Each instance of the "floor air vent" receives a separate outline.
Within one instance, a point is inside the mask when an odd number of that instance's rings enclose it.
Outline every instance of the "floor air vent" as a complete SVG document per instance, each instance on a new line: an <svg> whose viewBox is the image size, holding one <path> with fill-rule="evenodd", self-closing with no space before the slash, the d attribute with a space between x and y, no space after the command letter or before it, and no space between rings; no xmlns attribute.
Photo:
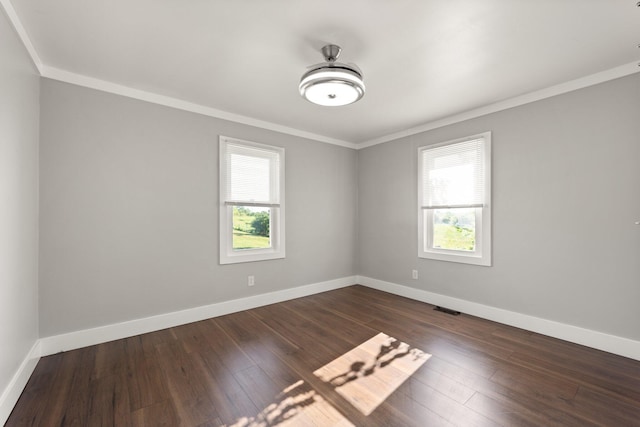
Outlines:
<svg viewBox="0 0 640 427"><path fill-rule="evenodd" d="M441 312L456 316L462 314L458 311L438 306L437 306L433 309Z"/></svg>

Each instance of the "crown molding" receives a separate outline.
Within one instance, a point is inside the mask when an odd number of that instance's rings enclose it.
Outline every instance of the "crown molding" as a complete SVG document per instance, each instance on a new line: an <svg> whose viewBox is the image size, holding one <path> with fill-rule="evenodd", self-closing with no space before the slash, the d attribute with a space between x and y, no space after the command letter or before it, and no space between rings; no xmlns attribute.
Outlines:
<svg viewBox="0 0 640 427"><path fill-rule="evenodd" d="M9 0L0 0L0 5L8 19L9 19L13 27L26 49L39 74L42 75L43 64L32 43L13 6Z"/></svg>
<svg viewBox="0 0 640 427"><path fill-rule="evenodd" d="M281 125L274 123L224 111L183 100L150 92L71 72L44 65L42 69L41 75L46 78L119 95L156 104L168 107L247 125L313 140L354 149L356 145L350 142L345 141Z"/></svg>
<svg viewBox="0 0 640 427"><path fill-rule="evenodd" d="M194 113L247 125L316 141L340 146L356 150L357 145L351 142L325 136L241 115L235 114L183 100L145 91L52 67L44 64L40 58L17 14L10 0L0 0L0 5L26 49L40 76L47 78L119 95Z"/></svg>
<svg viewBox="0 0 640 427"><path fill-rule="evenodd" d="M178 99L149 92L40 64L41 76L52 79L165 106L269 130L357 150L388 142L497 112L524 105L640 72L640 68L638 62L631 62L611 69L497 102L488 105L433 121L401 131L358 143L341 140L241 115L236 114Z"/></svg>
<svg viewBox="0 0 640 427"><path fill-rule="evenodd" d="M632 62L621 66L521 95L437 120L398 132L386 135L359 143L351 142L333 138L285 126L240 115L178 99L149 92L40 64L41 75L51 79L144 101L199 114L304 138L357 150L392 141L508 109L524 105L640 72L640 68L638 62Z"/></svg>
<svg viewBox="0 0 640 427"><path fill-rule="evenodd" d="M450 116L395 133L389 134L357 144L357 148L361 149L384 143L453 124L504 110L516 107L559 95L605 82L640 72L639 62L633 62L573 80L504 100L471 110Z"/></svg>
<svg viewBox="0 0 640 427"><path fill-rule="evenodd" d="M140 100L190 112L312 140L358 150L450 125L541 100L598 84L640 72L640 64L636 61L546 88L531 92L427 123L398 132L357 143L329 137L278 124L224 111L179 99L157 94L48 66L42 62L15 10L9 0L0 0L0 5L9 19L31 58L40 75L47 78Z"/></svg>

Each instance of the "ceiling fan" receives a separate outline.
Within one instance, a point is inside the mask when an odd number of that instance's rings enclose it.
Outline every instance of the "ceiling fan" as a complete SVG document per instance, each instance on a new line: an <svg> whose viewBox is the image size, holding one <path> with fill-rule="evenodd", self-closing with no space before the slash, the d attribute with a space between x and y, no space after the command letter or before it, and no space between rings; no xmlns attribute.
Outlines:
<svg viewBox="0 0 640 427"><path fill-rule="evenodd" d="M353 103L361 99L365 93L365 87L361 70L354 64L348 64L336 62L342 50L339 46L332 44L327 44L321 50L326 62L310 66L308 71L301 78L299 88L301 96L313 103L324 106L341 106Z"/></svg>

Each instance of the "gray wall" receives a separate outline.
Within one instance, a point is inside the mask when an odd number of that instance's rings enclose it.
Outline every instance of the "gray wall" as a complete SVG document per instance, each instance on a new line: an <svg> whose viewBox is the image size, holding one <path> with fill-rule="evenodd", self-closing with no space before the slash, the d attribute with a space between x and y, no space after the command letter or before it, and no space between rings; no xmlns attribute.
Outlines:
<svg viewBox="0 0 640 427"><path fill-rule="evenodd" d="M637 340L640 336L640 227L634 223L640 219L640 73L631 76L358 151L359 227L359 274L436 293ZM417 258L416 147L466 136L489 130L493 132L493 267L483 267ZM419 269L419 280L411 280L411 269Z"/></svg>
<svg viewBox="0 0 640 427"><path fill-rule="evenodd" d="M44 79L41 92L41 129L40 316L41 336L49 336L357 274L632 339L639 340L640 262L640 199L637 195L640 181L640 74L357 151L172 109ZM416 147L487 131L493 131L493 267L484 267L417 259L416 176ZM287 259L225 266L218 265L217 140L219 134L285 147L287 151ZM256 286L248 289L245 276L256 275ZM411 269L419 269L420 280L411 280Z"/></svg>
<svg viewBox="0 0 640 427"><path fill-rule="evenodd" d="M38 128L39 106L39 77L24 48L4 14L0 11L0 252L0 395L3 391L38 338L38 190Z"/></svg>
<svg viewBox="0 0 640 427"><path fill-rule="evenodd" d="M355 275L357 153L353 150L255 128L49 80L43 78L41 93L41 154L40 330L43 337L314 283ZM286 259L220 266L218 262L218 138L219 134L262 143L283 146L286 150ZM255 274L256 285L249 289L246 277Z"/></svg>

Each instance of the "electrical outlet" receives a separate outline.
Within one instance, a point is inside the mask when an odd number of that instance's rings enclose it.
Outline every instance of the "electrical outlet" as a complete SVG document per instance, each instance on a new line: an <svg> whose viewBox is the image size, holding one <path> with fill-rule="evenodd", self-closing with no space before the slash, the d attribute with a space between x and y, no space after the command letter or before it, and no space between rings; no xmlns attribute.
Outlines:
<svg viewBox="0 0 640 427"><path fill-rule="evenodd" d="M415 280L419 279L418 278L418 270L412 270L412 278Z"/></svg>
<svg viewBox="0 0 640 427"><path fill-rule="evenodd" d="M255 284L255 277L253 275L249 275L248 278L248 286L254 286Z"/></svg>

